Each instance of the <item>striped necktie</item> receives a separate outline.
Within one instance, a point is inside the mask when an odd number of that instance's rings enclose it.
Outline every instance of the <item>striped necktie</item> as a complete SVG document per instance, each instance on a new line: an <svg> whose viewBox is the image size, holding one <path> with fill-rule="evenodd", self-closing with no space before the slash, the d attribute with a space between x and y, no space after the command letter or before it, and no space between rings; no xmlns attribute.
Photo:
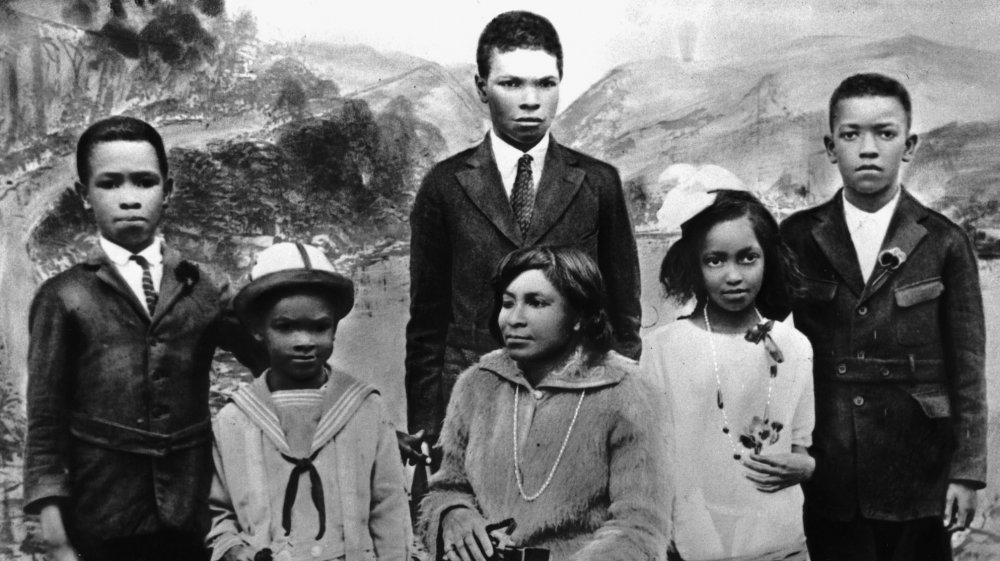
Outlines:
<svg viewBox="0 0 1000 561"><path fill-rule="evenodd" d="M518 160L515 180L510 199L513 212L519 226L522 235L526 234L530 225L533 212L535 193L531 168L532 156L525 154Z"/></svg>
<svg viewBox="0 0 1000 561"><path fill-rule="evenodd" d="M156 305L158 300L158 296L153 283L149 261L140 255L133 255L129 258L134 261L141 267L143 272L142 279L142 287L149 315L151 316L154 314Z"/></svg>

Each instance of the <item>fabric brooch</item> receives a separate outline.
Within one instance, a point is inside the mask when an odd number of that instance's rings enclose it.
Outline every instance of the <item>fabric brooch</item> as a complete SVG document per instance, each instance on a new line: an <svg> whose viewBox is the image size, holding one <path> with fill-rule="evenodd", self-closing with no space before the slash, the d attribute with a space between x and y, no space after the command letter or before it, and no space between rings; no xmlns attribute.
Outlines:
<svg viewBox="0 0 1000 561"><path fill-rule="evenodd" d="M184 260L178 264L175 270L175 276L178 281L186 287L189 288L193 286L200 278L200 272L198 266L188 261Z"/></svg>
<svg viewBox="0 0 1000 561"><path fill-rule="evenodd" d="M784 360L783 353L771 337L770 332L773 328L774 324L774 319L763 321L747 330L745 337L746 341L756 344L763 342L766 349L773 360L777 363L782 363Z"/></svg>

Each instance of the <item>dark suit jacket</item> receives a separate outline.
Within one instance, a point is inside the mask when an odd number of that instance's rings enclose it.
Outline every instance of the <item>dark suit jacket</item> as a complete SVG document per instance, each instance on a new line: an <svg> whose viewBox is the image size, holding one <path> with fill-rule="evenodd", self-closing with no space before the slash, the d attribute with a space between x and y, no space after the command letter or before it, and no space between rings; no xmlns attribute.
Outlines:
<svg viewBox="0 0 1000 561"><path fill-rule="evenodd" d="M437 435L459 368L449 368L444 375L446 347L465 355L463 367L475 362L476 357L501 345L488 331L493 320L494 300L491 281L500 260L513 249L544 244L577 246L597 261L607 287L610 315L620 353L637 359L641 346L638 333L641 311L639 302L640 284L636 243L617 170L610 165L553 142L548 149L536 197L534 214L527 235L521 236L487 138L482 144L446 159L430 170L417 194L411 214L410 295L410 318L407 329L406 384L410 432L422 429Z"/></svg>
<svg viewBox="0 0 1000 561"><path fill-rule="evenodd" d="M986 474L985 330L978 270L973 248L965 233L947 218L922 206L904 189L888 230L882 251L896 248L906 255L897 269L878 265L865 285L843 213L842 194L817 207L794 214L782 223L783 238L797 256L807 279L804 296L793 304L794 323L814 345L815 367L816 425L812 452L817 461L815 476L805 485L807 508L824 517L846 520L858 513L867 518L897 521L941 515L948 480L962 480L982 488Z"/></svg>
<svg viewBox="0 0 1000 561"><path fill-rule="evenodd" d="M212 471L210 418L208 402L210 365L218 344L235 345L233 326L222 327L220 287L203 269L181 259L178 253L164 246L164 268L158 305L152 318L99 247L86 261L48 280L39 289L31 305L28 392L28 428L25 467L25 511L36 512L42 500L62 498L63 512L76 543L154 532L168 528L204 532L207 519L207 500Z"/></svg>

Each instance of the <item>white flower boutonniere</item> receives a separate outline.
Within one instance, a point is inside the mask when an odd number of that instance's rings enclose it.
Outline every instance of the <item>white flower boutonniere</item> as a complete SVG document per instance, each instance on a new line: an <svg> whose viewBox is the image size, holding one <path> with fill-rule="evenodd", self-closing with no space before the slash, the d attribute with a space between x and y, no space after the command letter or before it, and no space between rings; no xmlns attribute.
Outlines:
<svg viewBox="0 0 1000 561"><path fill-rule="evenodd" d="M880 266L892 270L896 270L906 261L907 257L906 253L897 247L893 247L881 252L878 257L878 262Z"/></svg>

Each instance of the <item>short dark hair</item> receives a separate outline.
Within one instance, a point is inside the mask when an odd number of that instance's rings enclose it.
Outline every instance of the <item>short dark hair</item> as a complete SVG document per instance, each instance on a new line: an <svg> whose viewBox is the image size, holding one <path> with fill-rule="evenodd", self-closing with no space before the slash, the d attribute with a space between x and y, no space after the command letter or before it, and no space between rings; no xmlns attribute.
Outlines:
<svg viewBox="0 0 1000 561"><path fill-rule="evenodd" d="M89 159L95 146L100 143L122 140L127 141L144 141L152 145L156 153L161 173L166 180L168 174L168 166L166 153L163 141L159 133L148 123L136 118L125 116L114 116L96 122L86 129L79 139L77 146L76 161L77 171L80 182L86 184L90 177L90 163Z"/></svg>
<svg viewBox="0 0 1000 561"><path fill-rule="evenodd" d="M700 262L700 248L710 229L720 223L747 217L764 253L764 275L761 288L755 303L764 317L783 319L790 312L790 297L798 292L802 277L790 250L781 238L777 221L762 203L749 192L733 190L718 190L714 203L683 224L681 237L670 246L661 264L659 279L668 297L682 304L693 297L703 304L706 297Z"/></svg>
<svg viewBox="0 0 1000 561"><path fill-rule="evenodd" d="M558 72L561 79L563 72L563 53L558 34L551 22L544 17L527 11L508 11L497 16L487 24L479 38L476 57L479 76L484 79L488 77L490 70L490 59L494 48L502 53L521 48L543 50L556 58Z"/></svg>
<svg viewBox="0 0 1000 561"><path fill-rule="evenodd" d="M493 280L495 303L490 330L502 344L502 338L497 321L501 307L504 291L521 274L530 270L539 270L581 317L580 324L584 350L593 358L600 357L611 349L613 342L613 333L607 310L607 299L604 282L598 266L590 256L576 248L564 246L535 246L516 250L505 256L499 264Z"/></svg>
<svg viewBox="0 0 1000 561"><path fill-rule="evenodd" d="M890 77L877 73L862 73L850 76L840 83L831 96L829 103L829 125L832 132L838 103L845 99L863 97L888 97L897 99L905 111L908 129L911 124L912 118L912 108L910 96L905 87L898 81Z"/></svg>

